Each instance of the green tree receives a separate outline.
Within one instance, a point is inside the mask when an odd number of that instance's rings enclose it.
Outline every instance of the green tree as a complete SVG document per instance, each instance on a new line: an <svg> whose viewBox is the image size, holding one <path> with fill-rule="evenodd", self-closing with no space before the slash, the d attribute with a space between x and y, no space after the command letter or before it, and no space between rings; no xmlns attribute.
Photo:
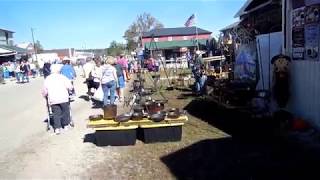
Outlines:
<svg viewBox="0 0 320 180"><path fill-rule="evenodd" d="M37 53L40 53L44 51L42 50L44 50L42 45L41 44L39 40L37 40L35 44L35 47L34 47Z"/></svg>
<svg viewBox="0 0 320 180"><path fill-rule="evenodd" d="M137 16L137 18L129 27L125 32L124 35L125 40L127 41L127 45L129 50L133 50L138 47L139 44L141 44L141 37L143 33L151 30L152 29L157 29L162 28L165 26L155 18L148 13L144 13L142 14Z"/></svg>
<svg viewBox="0 0 320 180"><path fill-rule="evenodd" d="M109 48L107 48L107 54L112 56L116 56L121 54L122 53L126 50L126 46L122 43L119 43L115 41L112 41L109 46Z"/></svg>

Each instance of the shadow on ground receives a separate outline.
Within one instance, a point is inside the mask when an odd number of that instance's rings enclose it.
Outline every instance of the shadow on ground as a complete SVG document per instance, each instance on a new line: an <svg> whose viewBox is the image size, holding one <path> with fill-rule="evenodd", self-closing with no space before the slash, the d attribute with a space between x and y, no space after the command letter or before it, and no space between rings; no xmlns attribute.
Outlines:
<svg viewBox="0 0 320 180"><path fill-rule="evenodd" d="M81 99L84 99L86 101L90 101L90 98L86 95L82 95L78 97Z"/></svg>
<svg viewBox="0 0 320 180"><path fill-rule="evenodd" d="M96 145L96 138L94 133L89 133L91 134L86 134L83 139L83 142L86 143L91 143Z"/></svg>
<svg viewBox="0 0 320 180"><path fill-rule="evenodd" d="M197 97L197 95L196 94L192 92L187 92L189 93L182 93L176 97L178 98L176 99L180 100L192 98Z"/></svg>
<svg viewBox="0 0 320 180"><path fill-rule="evenodd" d="M91 98L92 104L92 108L95 109L103 109L103 102L92 99Z"/></svg>
<svg viewBox="0 0 320 180"><path fill-rule="evenodd" d="M218 128L231 135L235 138L243 138L257 140L261 140L261 138L265 139L269 139L273 137L275 129L277 126L277 122L270 118L263 118L255 119L251 118L249 114L239 112L235 110L228 110L223 108L219 106L213 102L201 97L193 100L184 108L189 114L194 116Z"/></svg>
<svg viewBox="0 0 320 180"><path fill-rule="evenodd" d="M309 179L312 177L319 177L316 168L320 161L319 147L308 147L291 139L286 136L279 136L275 135L275 128L277 123L270 119L251 119L249 115L231 110L227 110L220 108L212 102L201 99L196 99L185 107L188 113L230 134L232 137L221 139L209 139L201 141L165 156L161 157L161 160L178 179L234 179L255 180L264 179L268 180L273 179Z"/></svg>
<svg viewBox="0 0 320 180"><path fill-rule="evenodd" d="M103 108L103 102L99 101L96 100L91 98L90 100L89 96L85 95L82 95L78 97L81 99L83 99L88 102L91 101L92 103L92 108L94 109L98 109Z"/></svg>
<svg viewBox="0 0 320 180"><path fill-rule="evenodd" d="M161 161L166 164L172 173L179 179L205 179L256 180L264 179L268 180L275 179L308 179L319 176L316 169L320 159L319 155L311 154L307 151L293 144L280 142L275 142L270 144L262 143L252 144L239 142L231 138L224 138L226 139L205 140L201 141L161 158Z"/></svg>

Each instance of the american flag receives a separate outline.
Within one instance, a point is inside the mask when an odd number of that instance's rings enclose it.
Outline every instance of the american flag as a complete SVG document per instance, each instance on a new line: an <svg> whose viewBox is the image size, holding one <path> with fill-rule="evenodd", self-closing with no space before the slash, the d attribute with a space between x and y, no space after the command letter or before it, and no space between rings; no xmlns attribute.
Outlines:
<svg viewBox="0 0 320 180"><path fill-rule="evenodd" d="M184 25L187 27L188 27L192 26L194 22L195 16L196 15L192 14L185 23Z"/></svg>

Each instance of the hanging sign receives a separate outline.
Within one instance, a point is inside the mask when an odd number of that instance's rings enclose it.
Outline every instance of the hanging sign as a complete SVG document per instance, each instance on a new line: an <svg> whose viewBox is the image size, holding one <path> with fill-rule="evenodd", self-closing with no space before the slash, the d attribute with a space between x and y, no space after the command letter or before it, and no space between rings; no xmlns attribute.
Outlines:
<svg viewBox="0 0 320 180"><path fill-rule="evenodd" d="M316 4L320 4L320 1L318 0L305 0L305 5L307 6ZM296 1L297 0L295 0L295 1Z"/></svg>
<svg viewBox="0 0 320 180"><path fill-rule="evenodd" d="M303 60L304 58L305 45L304 28L296 28L292 30L292 56L294 60Z"/></svg>
<svg viewBox="0 0 320 180"><path fill-rule="evenodd" d="M319 23L320 21L320 14L319 16L320 6L318 5L314 5L310 6L307 6L306 9L306 15L305 22L306 24Z"/></svg>
<svg viewBox="0 0 320 180"><path fill-rule="evenodd" d="M254 50L249 46L247 46L243 45L239 50L237 57L236 55L235 64L235 68L234 72L236 80L237 79L246 79L255 80L256 78L256 55Z"/></svg>
<svg viewBox="0 0 320 180"><path fill-rule="evenodd" d="M305 26L305 53L306 59L311 60L318 60L319 52L319 41L320 35L319 30L319 24L310 24Z"/></svg>
<svg viewBox="0 0 320 180"><path fill-rule="evenodd" d="M301 7L301 8L294 9L292 12L292 28L303 27L305 23L305 7Z"/></svg>
<svg viewBox="0 0 320 180"><path fill-rule="evenodd" d="M294 9L292 12L292 59L295 60L303 60L305 57L305 39L304 35L305 35L304 31L305 19L305 7L299 7L301 8Z"/></svg>

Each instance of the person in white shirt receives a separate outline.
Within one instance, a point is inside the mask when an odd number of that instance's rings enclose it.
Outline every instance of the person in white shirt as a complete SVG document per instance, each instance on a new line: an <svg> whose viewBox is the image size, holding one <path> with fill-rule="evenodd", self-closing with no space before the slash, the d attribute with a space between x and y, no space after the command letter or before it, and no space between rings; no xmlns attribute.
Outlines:
<svg viewBox="0 0 320 180"><path fill-rule="evenodd" d="M72 88L72 85L69 79L60 73L61 65L59 64L53 64L51 67L51 74L44 80L43 95L44 97L48 98L48 103L51 107L53 115L53 127L55 131L56 134L60 134L60 129L62 128L67 129L70 123L70 113L69 94L69 90L73 89Z"/></svg>
<svg viewBox="0 0 320 180"><path fill-rule="evenodd" d="M115 101L115 98L116 84L118 80L116 72L116 68L112 65L115 63L115 58L110 56L110 57L107 58L106 63L103 67L102 70L102 74L101 83L104 94L104 98L103 103L104 101L104 106L106 106L109 104L108 101L109 93L110 95L110 104L113 105Z"/></svg>
<svg viewBox="0 0 320 180"><path fill-rule="evenodd" d="M92 95L91 90L92 87L93 89L93 82L94 82L93 80L92 73L91 73L94 67L94 63L90 60L86 60L88 61L85 63L83 67L85 79L86 79L86 82L88 90L87 94L90 96Z"/></svg>
<svg viewBox="0 0 320 180"><path fill-rule="evenodd" d="M35 78L36 74L36 65L34 63L30 63L30 68L33 78Z"/></svg>
<svg viewBox="0 0 320 180"><path fill-rule="evenodd" d="M101 61L97 59L96 61L95 59L95 65L91 73L91 74L93 78L93 87L96 91L99 88L102 76L102 70Z"/></svg>

